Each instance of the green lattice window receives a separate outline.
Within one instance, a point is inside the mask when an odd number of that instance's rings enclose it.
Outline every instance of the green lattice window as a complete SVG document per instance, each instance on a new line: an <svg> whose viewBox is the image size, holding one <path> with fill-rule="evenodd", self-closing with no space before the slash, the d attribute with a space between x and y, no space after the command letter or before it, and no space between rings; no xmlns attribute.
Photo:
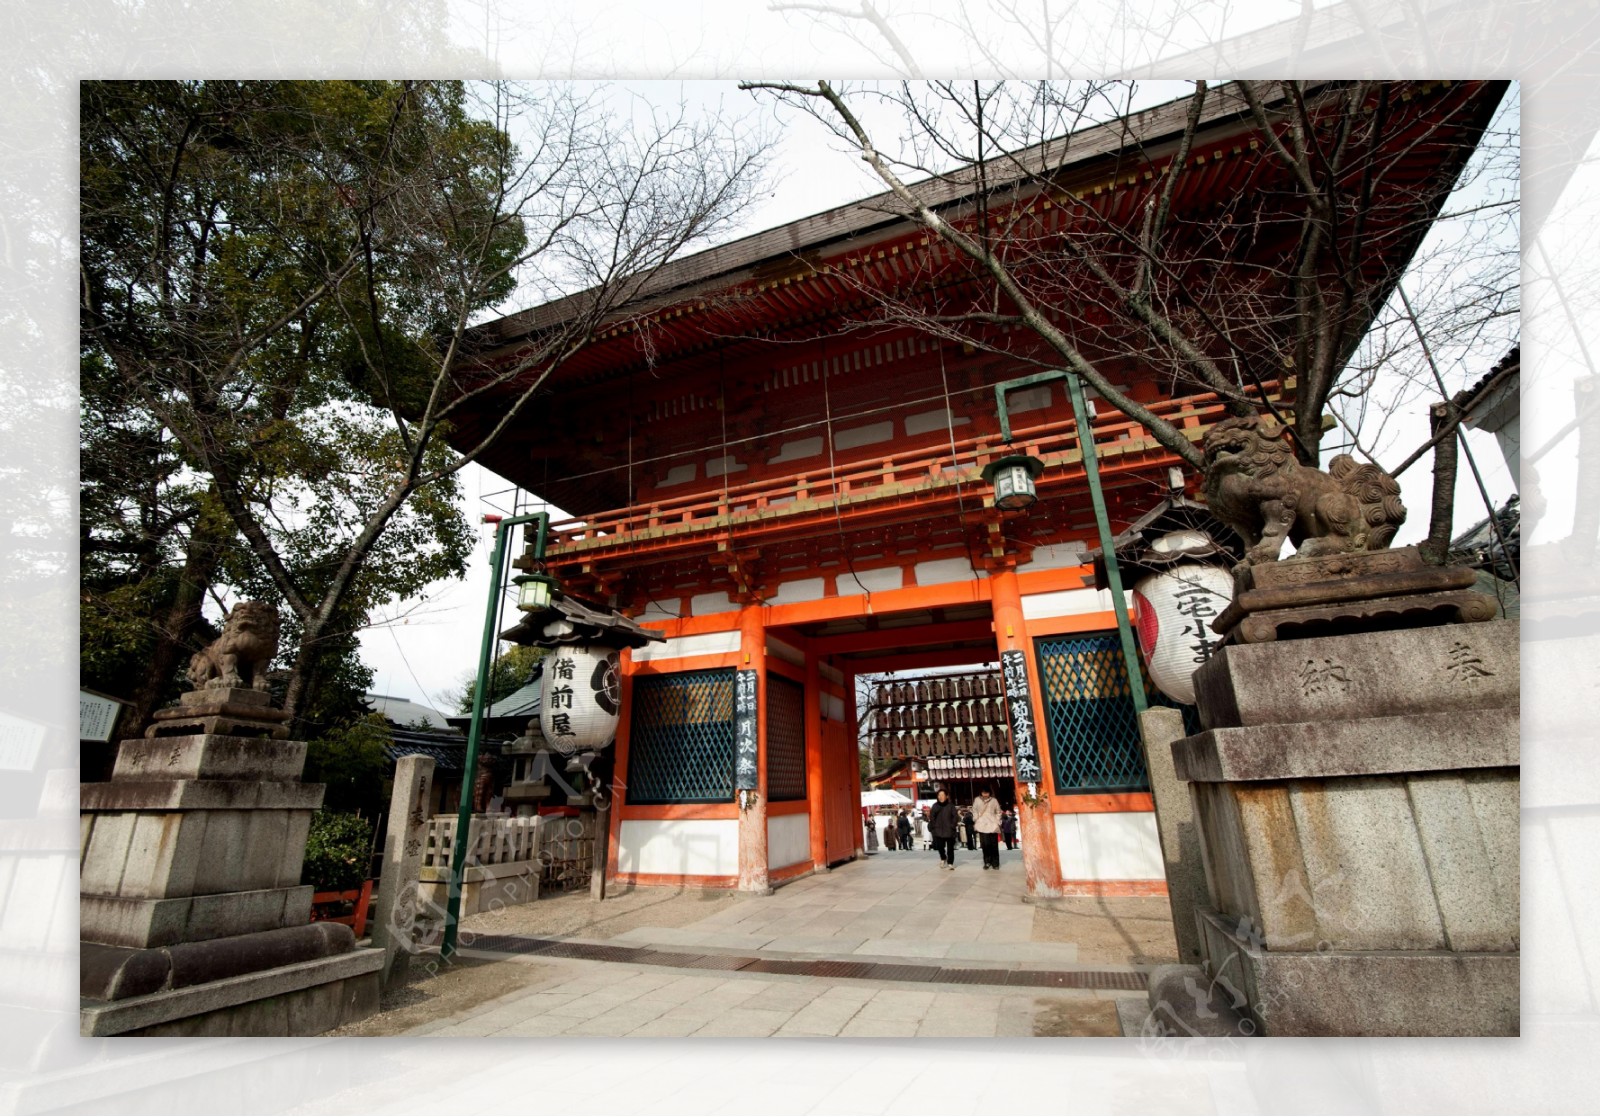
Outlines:
<svg viewBox="0 0 1600 1117"><path fill-rule="evenodd" d="M1119 639L1114 632L1039 639L1036 646L1056 790L1061 793L1101 791L1144 791L1150 789Z"/></svg>
<svg viewBox="0 0 1600 1117"><path fill-rule="evenodd" d="M631 804L662 804L730 801L734 793L734 699L735 673L731 668L637 677L633 683L627 765L627 801Z"/></svg>
<svg viewBox="0 0 1600 1117"><path fill-rule="evenodd" d="M766 764L768 797L770 801L789 801L805 799L807 794L805 740L805 687L769 672L767 679L766 739L767 757Z"/></svg>

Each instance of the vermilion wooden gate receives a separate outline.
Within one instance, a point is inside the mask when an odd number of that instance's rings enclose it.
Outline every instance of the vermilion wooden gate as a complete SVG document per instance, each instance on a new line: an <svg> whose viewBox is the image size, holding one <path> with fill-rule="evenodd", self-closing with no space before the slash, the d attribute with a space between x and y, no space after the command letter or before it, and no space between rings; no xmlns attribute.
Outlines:
<svg viewBox="0 0 1600 1117"><path fill-rule="evenodd" d="M826 860L830 864L849 859L854 853L860 841L859 794L860 771L855 752L844 723L830 721L823 724L823 802Z"/></svg>

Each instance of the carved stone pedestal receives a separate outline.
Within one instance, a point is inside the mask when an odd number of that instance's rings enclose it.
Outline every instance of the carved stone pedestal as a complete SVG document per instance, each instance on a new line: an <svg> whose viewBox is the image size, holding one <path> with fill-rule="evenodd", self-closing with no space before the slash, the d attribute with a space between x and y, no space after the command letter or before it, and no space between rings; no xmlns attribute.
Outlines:
<svg viewBox="0 0 1600 1117"><path fill-rule="evenodd" d="M1473 590L1476 572L1466 567L1441 567L1425 564L1414 546L1381 551L1289 560L1246 568L1237 573L1234 600L1210 625L1230 644L1257 643L1301 637L1324 636L1392 628L1485 621L1494 619L1495 600Z"/></svg>
<svg viewBox="0 0 1600 1117"><path fill-rule="evenodd" d="M1519 1028L1519 654L1516 624L1501 621L1225 646L1195 676L1204 732L1171 745L1177 776L1190 783L1211 905L1197 917L1209 986L1251 1022L1250 1032L1272 1035L1516 1035Z"/></svg>
<svg viewBox="0 0 1600 1117"><path fill-rule="evenodd" d="M307 746L282 739L283 713L262 704L240 704L236 692L211 690L186 694L184 705L159 713L154 728L173 725L179 734L122 741L111 781L81 786L81 1031L86 1035L314 1034L375 1011L381 951L358 951L348 927L309 924L312 887L299 884L310 817L322 801L323 787L299 782ZM225 718L238 733L193 732L195 711L201 719Z"/></svg>

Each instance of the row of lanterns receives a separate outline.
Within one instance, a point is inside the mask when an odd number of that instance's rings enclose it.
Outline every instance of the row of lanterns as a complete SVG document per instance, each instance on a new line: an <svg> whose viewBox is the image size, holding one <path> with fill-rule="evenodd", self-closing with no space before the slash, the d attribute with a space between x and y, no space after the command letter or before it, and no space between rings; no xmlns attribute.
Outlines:
<svg viewBox="0 0 1600 1117"><path fill-rule="evenodd" d="M989 671L969 674L880 683L877 692L877 705L881 707L967 700L984 697L999 697L1003 695L1003 685L997 672Z"/></svg>
<svg viewBox="0 0 1600 1117"><path fill-rule="evenodd" d="M878 728L894 731L921 729L955 728L967 726L997 725L1006 723L1006 708L1004 700L999 698L984 698L960 702L947 702L918 706L893 707L878 711L875 721Z"/></svg>
<svg viewBox="0 0 1600 1117"><path fill-rule="evenodd" d="M899 732L877 732L871 738L870 749L873 760L881 763L900 759L942 756L994 755L1010 756L1010 733L1005 727L968 727L955 729L919 730Z"/></svg>

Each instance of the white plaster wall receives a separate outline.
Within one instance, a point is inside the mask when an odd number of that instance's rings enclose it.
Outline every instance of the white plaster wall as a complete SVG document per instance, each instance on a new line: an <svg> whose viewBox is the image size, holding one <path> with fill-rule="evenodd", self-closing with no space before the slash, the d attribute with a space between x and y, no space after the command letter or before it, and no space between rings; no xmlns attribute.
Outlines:
<svg viewBox="0 0 1600 1117"><path fill-rule="evenodd" d="M821 677L837 684L843 684L844 680L844 675L842 670L825 663L819 664L819 673Z"/></svg>
<svg viewBox="0 0 1600 1117"><path fill-rule="evenodd" d="M717 633L671 638L660 644L653 644L634 650L633 657L635 662L738 652L740 645L740 632L734 631L727 633Z"/></svg>
<svg viewBox="0 0 1600 1117"><path fill-rule="evenodd" d="M1110 590L1082 589L1023 595L1021 599L1022 610L1025 619L1042 619L1098 612L1109 612L1114 608ZM1124 599L1131 604L1131 598L1125 590Z"/></svg>
<svg viewBox="0 0 1600 1117"><path fill-rule="evenodd" d="M695 595L690 599L691 616L704 616L724 612L735 611L737 607L726 592Z"/></svg>
<svg viewBox="0 0 1600 1117"><path fill-rule="evenodd" d="M957 582L969 581L975 577L987 577L984 571L974 571L972 564L967 558L954 558L929 561L916 564L914 570L917 586L927 586Z"/></svg>
<svg viewBox="0 0 1600 1117"><path fill-rule="evenodd" d="M824 693L821 696L822 713L828 720L840 722L845 721L845 710L844 701L840 696Z"/></svg>
<svg viewBox="0 0 1600 1117"><path fill-rule="evenodd" d="M639 616L635 619L642 623L653 621L677 619L676 611L670 611L656 602L651 602Z"/></svg>
<svg viewBox="0 0 1600 1117"><path fill-rule="evenodd" d="M970 424L971 420L966 416L953 416L945 408L910 416L905 419L906 434L913 436Z"/></svg>
<svg viewBox="0 0 1600 1117"><path fill-rule="evenodd" d="M768 869L778 869L804 861L809 861L811 856L809 817L808 812L793 815L769 816L767 824L768 836Z"/></svg>
<svg viewBox="0 0 1600 1117"><path fill-rule="evenodd" d="M823 439L818 436L784 442L780 447L778 454L769 460L769 464L776 464L818 456L823 453Z"/></svg>
<svg viewBox="0 0 1600 1117"><path fill-rule="evenodd" d="M695 479L697 466L693 463L689 463L672 467L658 482L658 487L667 487L685 483Z"/></svg>
<svg viewBox="0 0 1600 1117"><path fill-rule="evenodd" d="M835 431L834 436L835 448L841 450L887 441L894 437L895 429L893 421L885 421L864 426Z"/></svg>
<svg viewBox="0 0 1600 1117"><path fill-rule="evenodd" d="M1154 812L1117 812L1084 814L1058 814L1054 817L1062 877L1067 880L1154 880L1166 878Z"/></svg>
<svg viewBox="0 0 1600 1117"><path fill-rule="evenodd" d="M847 568L838 573L836 583L840 596L857 595L863 591L870 593L883 592L900 589L903 583L903 573L900 567L881 567L873 569L858 569L852 572Z"/></svg>
<svg viewBox="0 0 1600 1117"><path fill-rule="evenodd" d="M709 459L706 464L706 474L707 478L722 476L746 470L747 466L739 462L734 456L729 455L717 458Z"/></svg>
<svg viewBox="0 0 1600 1117"><path fill-rule="evenodd" d="M1081 541L1068 541L1060 544L1053 544L1036 547L1029 555L1028 559L1019 565L1036 570L1059 569L1081 566L1089 561L1087 554L1088 545Z"/></svg>
<svg viewBox="0 0 1600 1117"><path fill-rule="evenodd" d="M674 875L736 876L738 872L738 821L734 819L704 820L624 820L619 829L618 866L619 872Z"/></svg>
<svg viewBox="0 0 1600 1117"><path fill-rule="evenodd" d="M790 581L782 583L774 594L768 599L770 604L786 604L821 600L826 592L824 579L817 577Z"/></svg>

